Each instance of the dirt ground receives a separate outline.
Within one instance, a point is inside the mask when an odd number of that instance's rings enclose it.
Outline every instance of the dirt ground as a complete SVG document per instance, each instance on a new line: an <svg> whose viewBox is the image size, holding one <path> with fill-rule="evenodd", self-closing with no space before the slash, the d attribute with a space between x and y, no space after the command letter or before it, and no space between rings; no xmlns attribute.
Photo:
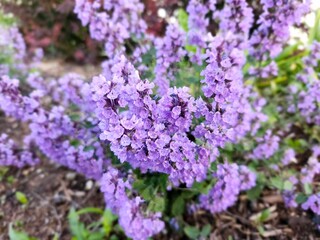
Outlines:
<svg viewBox="0 0 320 240"><path fill-rule="evenodd" d="M71 207L79 208L88 207L104 207L104 201L102 195L98 192L98 188L93 182L62 167L49 163L33 168L21 169L11 169L6 173L4 178L0 183L0 240L7 240L8 227L11 222L20 222L23 230L32 236L42 239L52 239L54 234L58 234L62 240L71 239L68 228L68 221L67 216ZM18 202L15 196L16 191L24 192L29 202L25 206ZM8 176L14 177L13 183L8 183ZM93 219L84 219L88 222ZM91 189L87 188L92 185Z"/></svg>
<svg viewBox="0 0 320 240"><path fill-rule="evenodd" d="M10 169L4 176L0 184L0 240L8 240L8 227L10 223L18 221L23 227L21 228L30 235L41 239L52 239L55 233L59 234L61 240L71 239L68 227L68 221L67 216L71 207L79 208L88 207L104 207L104 202L102 196L96 184L73 172L52 163L45 162L35 168L15 169ZM200 211L192 215L185 216L186 221L191 225L198 226L207 224L211 224L213 229L209 239L229 240L228 236L233 236L234 239L320 239L315 226L310 216L306 213L291 209L284 208L282 200L277 193L265 191L260 202L254 202L247 200L246 196L242 195L235 207L222 214L218 214L213 216L205 212ZM264 232L259 234L255 220L260 212L267 208L271 213L268 218L263 224ZM25 206L18 202L15 196L15 191L20 191L26 194L29 203ZM170 235L160 235L155 239L183 239L170 232ZM92 220L89 215L83 220L89 224ZM11 178L13 182L7 181ZM88 186L92 186L89 190Z"/></svg>

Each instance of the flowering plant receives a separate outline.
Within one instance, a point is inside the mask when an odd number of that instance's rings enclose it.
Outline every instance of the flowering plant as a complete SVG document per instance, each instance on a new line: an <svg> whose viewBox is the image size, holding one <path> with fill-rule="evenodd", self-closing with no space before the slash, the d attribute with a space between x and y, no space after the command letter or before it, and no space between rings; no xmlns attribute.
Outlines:
<svg viewBox="0 0 320 240"><path fill-rule="evenodd" d="M16 64L4 63L0 65L3 70L0 82L0 107L5 115L28 125L30 131L21 142L15 143L6 133L0 136L0 164L20 167L37 164L41 156L65 166L99 182L107 207L119 217L118 222L128 237L135 239L146 239L161 232L173 222L183 224L182 215L187 212L196 212L202 209L214 214L224 211L235 204L241 192L249 190L248 195L251 199L257 198L264 188L277 189L283 196L286 206L310 209L316 214L320 213L318 207L319 196L317 186L312 186L319 171L319 139L317 135L319 128L319 69L320 45L314 37L309 47L299 43L288 45L291 28L303 29L302 18L310 12L310 3L298 0L287 1L261 0L259 6L251 6L244 0L206 1L190 0L185 10L180 9L178 17L170 19L164 36L155 36L147 33L147 25L143 18L144 5L138 0L126 1L76 0L75 12L84 26L88 26L92 38L104 44L107 58L102 64L102 72L89 81L76 74L70 73L54 81L49 81L30 69L35 67L22 57L26 49L22 40L15 45L16 38L12 37L14 27L8 27L4 29L3 46L12 46L11 56L21 64L23 71ZM295 165L299 154L312 150L307 163ZM220 27L214 37L208 28L214 24ZM307 136L302 139L298 138L294 128L298 128ZM277 92L282 92L281 99L274 98ZM274 85L284 78L284 85ZM256 19L255 11L262 11Z"/></svg>

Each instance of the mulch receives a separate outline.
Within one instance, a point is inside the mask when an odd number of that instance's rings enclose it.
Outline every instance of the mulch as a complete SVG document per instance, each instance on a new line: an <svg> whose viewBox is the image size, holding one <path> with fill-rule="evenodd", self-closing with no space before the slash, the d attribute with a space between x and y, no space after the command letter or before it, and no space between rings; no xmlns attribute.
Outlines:
<svg viewBox="0 0 320 240"><path fill-rule="evenodd" d="M47 161L35 167L20 169L9 168L0 182L0 240L7 240L9 223L18 223L26 233L39 239L52 239L54 234L58 234L61 240L71 239L67 216L71 207L78 209L85 207L104 207L104 201L96 183L91 184L84 177L56 164ZM237 204L226 212L220 214L212 215L204 211L200 211L185 216L185 221L191 225L200 227L209 224L213 227L210 237L211 240L248 239L288 239L307 240L320 239L319 233L313 220L312 214L298 209L288 209L284 207L281 197L277 192L265 190L261 198L257 201L249 201L245 195L241 195ZM259 233L257 220L264 209L269 209L269 217L261 225L265 231ZM171 232L156 237L156 239L185 239L182 235ZM28 204L22 205L15 197L15 191L23 192L28 197ZM82 220L86 223L91 223L96 219L87 213ZM89 184L92 188L88 189Z"/></svg>

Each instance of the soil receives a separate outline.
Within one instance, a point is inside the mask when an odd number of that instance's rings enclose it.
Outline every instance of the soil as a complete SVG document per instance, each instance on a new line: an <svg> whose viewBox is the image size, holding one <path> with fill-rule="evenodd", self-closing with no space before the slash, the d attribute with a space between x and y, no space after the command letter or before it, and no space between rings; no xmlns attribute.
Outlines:
<svg viewBox="0 0 320 240"><path fill-rule="evenodd" d="M86 183L91 180L87 180L82 176L78 175L67 169L56 165L52 163L45 163L34 168L18 169L10 169L5 175L3 179L0 183L0 239L4 240L8 239L8 228L10 223L19 223L24 231L30 235L39 239L52 239L55 234L59 235L61 240L71 239L68 227L68 220L67 216L71 206L77 209L85 207L98 207L100 208L104 206L104 201L95 183L91 189L85 189ZM23 205L17 201L15 194L16 191L24 192L28 200L27 204ZM93 221L88 214L83 222L88 222ZM8 179L13 177L14 182L9 184Z"/></svg>
<svg viewBox="0 0 320 240"><path fill-rule="evenodd" d="M39 239L52 239L54 234L58 234L61 240L71 239L68 227L68 220L67 216L70 208L97 207L101 208L105 205L102 195L99 191L98 186L94 183L91 189L86 189L89 180L65 168L46 161L34 168L14 169L9 169L0 182L0 240L7 240L9 223L18 223L26 233ZM259 201L249 201L245 195L241 195L237 204L226 212L222 214L212 215L200 210L192 215L185 216L187 222L194 226L203 226L209 223L212 227L211 240L224 240L235 239L290 239L305 240L320 239L320 236L310 213L284 207L282 200L278 193L266 190ZM257 221L259 214L265 209L269 209L270 214L267 220L262 223L264 231L259 233ZM24 192L28 200L28 204L24 205L18 202L15 196L16 191ZM170 233L165 235L159 235L154 239L185 239L178 234ZM89 223L94 221L89 214L83 221ZM15 179L10 184L10 179Z"/></svg>

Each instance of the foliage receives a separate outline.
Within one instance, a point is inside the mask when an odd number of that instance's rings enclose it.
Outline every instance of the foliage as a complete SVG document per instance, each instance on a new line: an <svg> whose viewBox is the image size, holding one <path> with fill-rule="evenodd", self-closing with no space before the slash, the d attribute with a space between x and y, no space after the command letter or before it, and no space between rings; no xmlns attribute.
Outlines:
<svg viewBox="0 0 320 240"><path fill-rule="evenodd" d="M223 212L236 204L240 194L245 194L251 202L257 201L265 189L280 193L286 206L311 210L309 214L320 215L320 197L317 180L320 173L320 127L319 71L320 47L318 32L320 16L318 10L314 27L308 30L309 43L298 41L288 45L291 27L305 31L301 22L303 17L310 12L308 4L298 0L277 2L261 0L256 10L245 1L205 2L190 0L186 8L177 9L175 21L170 22L163 37L150 34L144 15L144 6L139 0L110 2L76 0L74 11L83 25L88 27L91 38L103 44L107 58L102 64L102 73L94 77L89 83L84 77L69 73L54 81L46 79L35 71L36 67L28 60L22 37L16 45L11 29L15 29L15 36L20 36L15 27L6 25L4 33L8 38L4 45L12 48L1 63L7 69L0 79L0 107L5 115L29 126L29 132L22 142L17 143L6 134L0 134L0 165L21 167L38 164L40 155L99 182L108 210L93 208L71 209L68 217L73 240L115 238L123 233L134 240L147 239L159 233L165 234L164 228L190 239L207 239L213 230L210 225L200 224L192 226L186 220L189 215L198 214L200 210L213 214ZM263 237L265 233L263 225L272 214L270 207L258 214L251 220ZM80 221L83 214L98 214L99 220L89 224ZM22 192L16 192L16 198L20 203L27 204L28 200ZM257 10L262 12L259 16L254 16Z"/></svg>

